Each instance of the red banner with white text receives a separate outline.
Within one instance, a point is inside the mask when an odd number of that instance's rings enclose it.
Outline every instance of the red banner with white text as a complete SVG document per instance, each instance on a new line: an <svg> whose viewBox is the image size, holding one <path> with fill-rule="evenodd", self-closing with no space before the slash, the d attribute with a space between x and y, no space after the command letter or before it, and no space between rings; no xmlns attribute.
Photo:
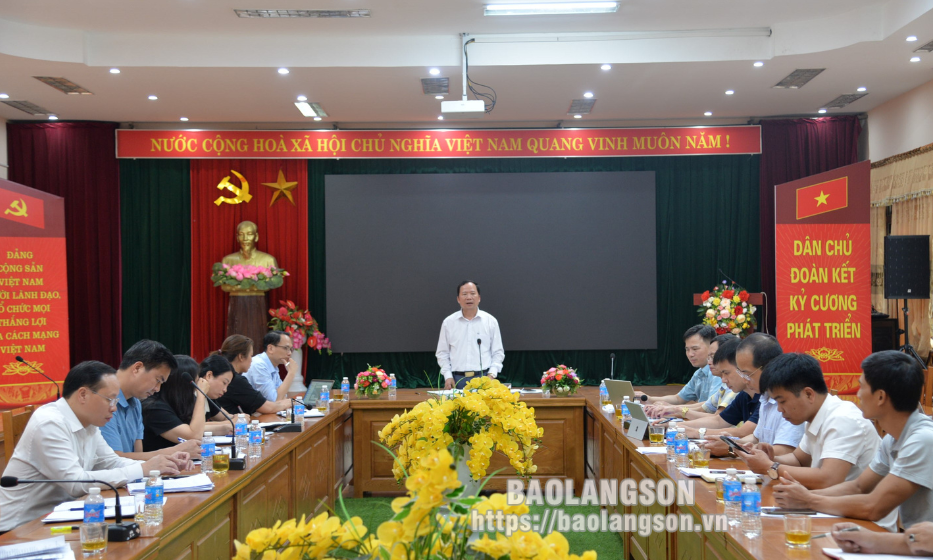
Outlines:
<svg viewBox="0 0 933 560"><path fill-rule="evenodd" d="M760 126L736 126L731 127L703 127L612 129L487 130L405 130L397 131L315 130L260 131L160 130L117 129L117 158L246 159L421 158L596 157L749 154L761 154Z"/></svg>
<svg viewBox="0 0 933 560"><path fill-rule="evenodd" d="M819 360L828 386L843 395L852 395L857 391L861 362L871 351L870 255L871 247L869 218L870 196L870 162L866 161L784 184L775 186L776 229L776 282L777 336L785 352L807 353Z"/></svg>

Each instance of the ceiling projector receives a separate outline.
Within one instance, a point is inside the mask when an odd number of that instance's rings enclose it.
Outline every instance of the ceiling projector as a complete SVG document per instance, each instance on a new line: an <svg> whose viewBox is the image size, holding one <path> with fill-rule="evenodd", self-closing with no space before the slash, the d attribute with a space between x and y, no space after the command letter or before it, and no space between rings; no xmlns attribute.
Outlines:
<svg viewBox="0 0 933 560"><path fill-rule="evenodd" d="M446 118L455 119L475 119L482 118L486 110L484 100L465 100L447 101L442 101L441 106L442 115Z"/></svg>

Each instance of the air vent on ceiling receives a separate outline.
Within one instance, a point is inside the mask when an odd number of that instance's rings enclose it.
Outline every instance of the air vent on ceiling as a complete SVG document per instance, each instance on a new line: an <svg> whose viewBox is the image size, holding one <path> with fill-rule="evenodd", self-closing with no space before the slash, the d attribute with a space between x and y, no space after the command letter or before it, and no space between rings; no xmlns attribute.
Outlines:
<svg viewBox="0 0 933 560"><path fill-rule="evenodd" d="M931 41L917 48L914 52L933 52L933 41Z"/></svg>
<svg viewBox="0 0 933 560"><path fill-rule="evenodd" d="M76 84L65 78L61 77L34 76L34 78L66 94L75 95L92 95L92 92Z"/></svg>
<svg viewBox="0 0 933 560"><path fill-rule="evenodd" d="M567 114L589 114L595 104L596 100L595 98L591 98L587 99L576 99L572 101Z"/></svg>
<svg viewBox="0 0 933 560"><path fill-rule="evenodd" d="M442 78L422 78L421 81L423 93L426 95L436 95L443 94L445 95L449 93L449 78L446 77Z"/></svg>
<svg viewBox="0 0 933 560"><path fill-rule="evenodd" d="M821 68L819 69L797 69L772 87L774 88L787 89L798 89L802 87L826 69Z"/></svg>
<svg viewBox="0 0 933 560"><path fill-rule="evenodd" d="M371 17L371 10L365 9L343 10L311 10L289 9L276 10L264 9L234 9L237 16L241 18L367 18Z"/></svg>
<svg viewBox="0 0 933 560"><path fill-rule="evenodd" d="M46 109L27 101L9 100L2 100L1 102L9 106L27 113L31 115L49 115L54 113Z"/></svg>
<svg viewBox="0 0 933 560"><path fill-rule="evenodd" d="M855 101L867 95L867 93L856 93L852 94L843 94L821 107L828 109L833 108L842 108Z"/></svg>

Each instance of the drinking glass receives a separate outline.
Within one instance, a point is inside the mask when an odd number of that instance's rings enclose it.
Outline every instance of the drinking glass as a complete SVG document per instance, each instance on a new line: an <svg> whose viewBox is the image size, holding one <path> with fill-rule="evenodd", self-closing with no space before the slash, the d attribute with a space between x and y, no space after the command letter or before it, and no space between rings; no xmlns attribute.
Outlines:
<svg viewBox="0 0 933 560"><path fill-rule="evenodd" d="M811 534L811 516L800 514L788 514L784 516L785 542L789 548L802 548L810 546Z"/></svg>
<svg viewBox="0 0 933 560"><path fill-rule="evenodd" d="M230 459L230 455L231 449L224 447L225 448L217 447L213 459L213 470L219 474L224 474L229 471Z"/></svg>
<svg viewBox="0 0 933 560"><path fill-rule="evenodd" d="M650 446L655 447L664 445L664 437L665 425L649 425L649 438Z"/></svg>
<svg viewBox="0 0 933 560"><path fill-rule="evenodd" d="M106 551L107 547L108 523L85 523L80 526L80 537L82 552L85 557L89 557L103 555Z"/></svg>

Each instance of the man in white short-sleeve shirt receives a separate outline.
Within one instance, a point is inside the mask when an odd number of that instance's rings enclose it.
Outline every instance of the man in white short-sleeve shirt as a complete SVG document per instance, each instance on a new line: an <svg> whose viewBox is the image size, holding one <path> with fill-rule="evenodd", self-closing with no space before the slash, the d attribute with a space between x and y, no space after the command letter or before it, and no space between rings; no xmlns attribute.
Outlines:
<svg viewBox="0 0 933 560"><path fill-rule="evenodd" d="M119 487L151 470L159 470L164 474L178 474L175 464L165 455L157 455L145 462L119 457L104 440L99 428L105 425L116 410L120 386L113 368L103 363L90 361L75 366L67 375L63 384L62 399L42 406L33 413L4 471L2 476L33 480L65 480L98 479ZM92 484L74 483L27 484L0 489L0 531L8 531L50 512L60 503L77 499L87 493Z"/></svg>
<svg viewBox="0 0 933 560"><path fill-rule="evenodd" d="M752 471L783 482L775 487L775 499L793 483L799 482L798 486L804 490L825 488L856 479L867 468L880 443L880 439L875 429L854 404L829 394L819 362L807 354L788 353L773 359L763 371L759 380L759 387L762 392L767 391L776 402L784 418L793 424L808 424L798 447L788 454L774 456L769 450L755 449L749 454L738 453ZM896 526L895 514L877 522L891 531Z"/></svg>
<svg viewBox="0 0 933 560"><path fill-rule="evenodd" d="M457 301L461 309L443 320L436 352L436 356L440 371L445 379L445 389L462 388L474 377L487 375L495 379L501 370L505 355L498 323L494 317L478 308L481 299L479 286L474 281L464 281L457 288Z"/></svg>
<svg viewBox="0 0 933 560"><path fill-rule="evenodd" d="M876 420L886 434L871 463L857 478L813 493L793 484L774 492L778 503L787 507L805 507L834 515L875 521L882 526L881 520L899 513L901 523L905 528L923 521L933 521L933 420L918 411L924 378L920 364L909 355L893 351L873 353L863 361L858 394L861 410L865 418Z"/></svg>

